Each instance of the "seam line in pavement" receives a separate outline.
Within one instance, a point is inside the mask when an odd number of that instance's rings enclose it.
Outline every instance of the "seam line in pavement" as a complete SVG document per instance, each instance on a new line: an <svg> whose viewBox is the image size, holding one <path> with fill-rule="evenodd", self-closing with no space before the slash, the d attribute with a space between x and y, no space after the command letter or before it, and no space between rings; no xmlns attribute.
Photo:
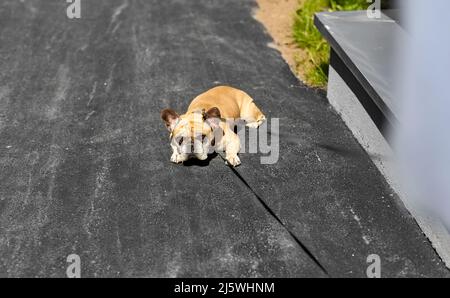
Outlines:
<svg viewBox="0 0 450 298"><path fill-rule="evenodd" d="M285 224L275 213L265 202L254 190L249 184L234 167L228 164L226 159L219 153L218 154L221 158L221 159L225 161L227 165L232 171L244 184L253 194L266 211L279 223L280 223L289 234L300 247L315 264L329 277L329 275L327 271L324 267L308 248L298 239Z"/></svg>

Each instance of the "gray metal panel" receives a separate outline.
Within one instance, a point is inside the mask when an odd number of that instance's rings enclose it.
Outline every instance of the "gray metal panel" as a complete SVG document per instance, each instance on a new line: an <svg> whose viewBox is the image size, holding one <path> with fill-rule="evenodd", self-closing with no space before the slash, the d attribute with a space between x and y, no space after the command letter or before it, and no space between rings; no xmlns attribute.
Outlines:
<svg viewBox="0 0 450 298"><path fill-rule="evenodd" d="M395 54L397 51L396 47L406 38L406 32L400 27L398 23L383 13L379 19L372 19L367 16L366 11L354 11L350 12L325 12L316 14L316 25L342 60L347 64L349 68L373 99L388 119L395 122L398 114L398 102L396 101L393 93L394 71L396 63Z"/></svg>

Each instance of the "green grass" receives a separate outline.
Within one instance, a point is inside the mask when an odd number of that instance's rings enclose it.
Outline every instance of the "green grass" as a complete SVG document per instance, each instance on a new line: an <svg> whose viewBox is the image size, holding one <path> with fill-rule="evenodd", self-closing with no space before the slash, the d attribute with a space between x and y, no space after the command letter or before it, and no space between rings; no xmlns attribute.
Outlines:
<svg viewBox="0 0 450 298"><path fill-rule="evenodd" d="M305 50L305 57L297 57L297 68L301 68L304 73L305 80L308 85L315 87L325 87L327 83L329 60L329 46L314 25L314 13L322 11L334 11L357 10L365 10L370 4L365 0L304 0L300 2L301 7L296 11L293 29L293 36L295 41L299 47Z"/></svg>

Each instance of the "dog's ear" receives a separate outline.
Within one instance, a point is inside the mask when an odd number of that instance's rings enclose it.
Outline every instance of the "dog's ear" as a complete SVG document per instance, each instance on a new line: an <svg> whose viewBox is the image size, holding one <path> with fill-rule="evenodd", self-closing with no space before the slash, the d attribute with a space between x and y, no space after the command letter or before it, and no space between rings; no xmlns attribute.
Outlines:
<svg viewBox="0 0 450 298"><path fill-rule="evenodd" d="M221 116L220 110L216 107L213 107L207 111L203 110L203 116L205 121L214 128L217 128L219 125L220 120Z"/></svg>
<svg viewBox="0 0 450 298"><path fill-rule="evenodd" d="M170 132L172 132L179 118L179 116L174 110L170 109L164 109L161 113L161 117L163 121L164 121L167 128Z"/></svg>
<svg viewBox="0 0 450 298"><path fill-rule="evenodd" d="M221 114L219 109L216 107L214 107L205 112L205 117L206 119L211 118L219 118L219 119L221 118Z"/></svg>

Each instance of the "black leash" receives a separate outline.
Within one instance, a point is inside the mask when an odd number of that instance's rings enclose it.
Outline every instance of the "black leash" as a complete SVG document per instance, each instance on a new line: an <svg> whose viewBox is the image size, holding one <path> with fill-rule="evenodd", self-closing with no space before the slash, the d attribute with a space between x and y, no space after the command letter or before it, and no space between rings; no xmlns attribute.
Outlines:
<svg viewBox="0 0 450 298"><path fill-rule="evenodd" d="M217 153L232 171L244 184L253 194L264 208L267 212L273 216L277 222L281 224L289 234L301 248L314 262L327 276L329 276L328 272L324 267L306 246L297 238L283 222L265 202L254 190L248 183L239 173L233 166L231 166L223 156L223 155L218 152Z"/></svg>

